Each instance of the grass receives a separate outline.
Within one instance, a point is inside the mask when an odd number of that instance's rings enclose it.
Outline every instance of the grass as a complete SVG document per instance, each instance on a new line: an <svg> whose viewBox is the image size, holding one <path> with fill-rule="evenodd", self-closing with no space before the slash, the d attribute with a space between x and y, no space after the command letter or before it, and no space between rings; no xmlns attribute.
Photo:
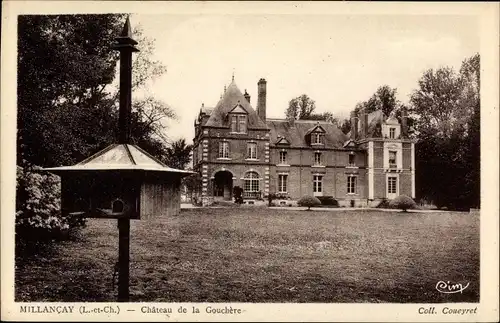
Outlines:
<svg viewBox="0 0 500 323"><path fill-rule="evenodd" d="M479 215L459 212L407 213L375 211L299 211L241 207L243 208L196 209L184 210L178 216L131 222L131 301L184 302L393 302L397 303L420 302L479 302ZM116 301L117 290L112 284L113 267L117 259L118 232L115 220L91 219L78 240L59 243L47 254L16 260L16 301ZM440 294L434 287L440 280L471 285L461 294Z"/></svg>

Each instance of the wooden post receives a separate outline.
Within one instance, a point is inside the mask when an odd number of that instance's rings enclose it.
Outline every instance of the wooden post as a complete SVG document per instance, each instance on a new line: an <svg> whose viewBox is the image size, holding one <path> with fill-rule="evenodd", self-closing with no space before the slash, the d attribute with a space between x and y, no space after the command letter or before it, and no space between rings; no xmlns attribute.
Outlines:
<svg viewBox="0 0 500 323"><path fill-rule="evenodd" d="M129 144L130 127L132 80L132 53L139 50L134 46L138 43L132 39L132 34L129 17L127 17L123 30L120 36L116 38L117 42L112 48L120 51L120 97L119 120L119 144ZM118 218L119 240L119 255L118 302L129 302L129 273L130 251L130 218Z"/></svg>
<svg viewBox="0 0 500 323"><path fill-rule="evenodd" d="M118 302L129 302L129 280L130 246L130 218L123 218L118 220L119 236L119 265L118 288Z"/></svg>

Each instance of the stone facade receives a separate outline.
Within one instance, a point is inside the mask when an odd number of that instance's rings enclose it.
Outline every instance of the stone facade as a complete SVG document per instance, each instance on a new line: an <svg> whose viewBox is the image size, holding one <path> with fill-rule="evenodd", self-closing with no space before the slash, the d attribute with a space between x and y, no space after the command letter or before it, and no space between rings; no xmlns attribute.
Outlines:
<svg viewBox="0 0 500 323"><path fill-rule="evenodd" d="M400 123L394 116L387 117L380 111L351 115L352 131L346 136L333 124L323 121L266 119L266 81L262 78L258 83L258 93L257 112L251 107L249 93L242 94L233 80L214 108L202 107L195 123L193 158L194 169L200 173L202 178L202 203L209 206L216 200L231 200L235 186L242 187L244 200L253 204L262 203L269 193L277 193L281 196L277 201L278 205L292 205L301 197L306 195L329 196L337 200L340 206L360 206L375 205L378 201L402 194L414 197L414 142L406 137L405 121ZM407 118L404 112L402 118Z"/></svg>

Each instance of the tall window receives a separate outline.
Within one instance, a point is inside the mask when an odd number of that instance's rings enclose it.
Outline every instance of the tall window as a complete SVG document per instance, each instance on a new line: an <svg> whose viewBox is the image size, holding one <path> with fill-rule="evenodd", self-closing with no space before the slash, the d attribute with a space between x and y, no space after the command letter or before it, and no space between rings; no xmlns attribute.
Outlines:
<svg viewBox="0 0 500 323"><path fill-rule="evenodd" d="M315 152L314 159L314 165L321 165L321 153L319 152Z"/></svg>
<svg viewBox="0 0 500 323"><path fill-rule="evenodd" d="M389 138L394 139L395 137L395 128L391 127L390 129L389 127Z"/></svg>
<svg viewBox="0 0 500 323"><path fill-rule="evenodd" d="M237 131L238 129L238 115L232 115L231 118L231 132L239 132Z"/></svg>
<svg viewBox="0 0 500 323"><path fill-rule="evenodd" d="M284 174L280 174L279 176L278 174L278 192L281 193L286 193L287 191L287 181L288 175Z"/></svg>
<svg viewBox="0 0 500 323"><path fill-rule="evenodd" d="M312 140L310 141L314 144L322 144L322 134L320 133L313 133L311 137Z"/></svg>
<svg viewBox="0 0 500 323"><path fill-rule="evenodd" d="M351 165L355 165L355 155L354 153L350 153L349 156L348 164Z"/></svg>
<svg viewBox="0 0 500 323"><path fill-rule="evenodd" d="M397 158L397 152L395 151L389 151L389 167L396 167L397 165L396 156Z"/></svg>
<svg viewBox="0 0 500 323"><path fill-rule="evenodd" d="M313 192L316 193L322 193L322 177L324 176L318 175L314 175L313 178Z"/></svg>
<svg viewBox="0 0 500 323"><path fill-rule="evenodd" d="M246 125L247 120L246 115L232 115L231 118L231 132L242 133L246 133L247 128Z"/></svg>
<svg viewBox="0 0 500 323"><path fill-rule="evenodd" d="M245 174L244 181L244 191L249 192L258 192L259 190L259 177L258 173L250 171Z"/></svg>
<svg viewBox="0 0 500 323"><path fill-rule="evenodd" d="M247 158L250 159L257 159L257 143L248 143L247 146Z"/></svg>
<svg viewBox="0 0 500 323"><path fill-rule="evenodd" d="M280 151L279 154L279 164L286 164L287 162L287 152L285 151Z"/></svg>
<svg viewBox="0 0 500 323"><path fill-rule="evenodd" d="M225 141L221 141L220 143L219 141L219 158L229 158L229 142Z"/></svg>
<svg viewBox="0 0 500 323"><path fill-rule="evenodd" d="M392 177L388 177L388 181L387 192L390 194L396 194L397 192L397 177L390 176Z"/></svg>
<svg viewBox="0 0 500 323"><path fill-rule="evenodd" d="M354 194L356 193L357 177L355 176L348 176L347 179L347 193L350 194Z"/></svg>
<svg viewBox="0 0 500 323"><path fill-rule="evenodd" d="M242 133L246 133L246 115L239 115L239 123L238 132Z"/></svg>

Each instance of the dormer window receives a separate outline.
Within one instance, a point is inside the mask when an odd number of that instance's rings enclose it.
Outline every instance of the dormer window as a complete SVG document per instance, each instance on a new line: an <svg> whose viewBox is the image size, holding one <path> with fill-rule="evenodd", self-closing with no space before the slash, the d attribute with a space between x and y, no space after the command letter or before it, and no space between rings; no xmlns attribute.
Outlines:
<svg viewBox="0 0 500 323"><path fill-rule="evenodd" d="M311 136L311 143L314 144L322 144L322 138L323 134L321 133L313 133Z"/></svg>
<svg viewBox="0 0 500 323"><path fill-rule="evenodd" d="M232 114L231 117L231 132L238 133L246 133L247 131L247 117L246 115L238 114Z"/></svg>

